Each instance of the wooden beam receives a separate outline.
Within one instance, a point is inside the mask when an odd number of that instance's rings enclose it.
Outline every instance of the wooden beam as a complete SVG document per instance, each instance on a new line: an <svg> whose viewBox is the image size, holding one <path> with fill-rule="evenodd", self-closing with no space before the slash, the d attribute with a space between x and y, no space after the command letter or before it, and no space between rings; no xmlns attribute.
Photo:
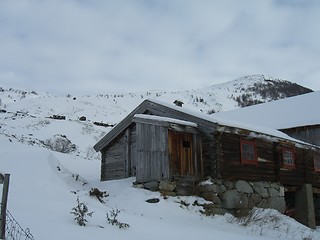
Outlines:
<svg viewBox="0 0 320 240"><path fill-rule="evenodd" d="M5 232L6 218L7 204L8 192L9 188L9 184L10 174L6 174L4 175L3 188L2 198L1 207L1 217L0 222L1 220L0 229L0 239L5 239Z"/></svg>

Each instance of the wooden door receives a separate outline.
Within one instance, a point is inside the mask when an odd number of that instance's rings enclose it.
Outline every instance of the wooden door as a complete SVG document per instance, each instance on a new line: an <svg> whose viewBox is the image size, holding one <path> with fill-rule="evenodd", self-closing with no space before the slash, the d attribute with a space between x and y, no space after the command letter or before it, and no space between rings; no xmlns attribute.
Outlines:
<svg viewBox="0 0 320 240"><path fill-rule="evenodd" d="M169 161L170 175L174 175L187 176L195 174L195 166L193 156L193 141L192 134L188 133L180 132L169 130L169 153L170 159Z"/></svg>

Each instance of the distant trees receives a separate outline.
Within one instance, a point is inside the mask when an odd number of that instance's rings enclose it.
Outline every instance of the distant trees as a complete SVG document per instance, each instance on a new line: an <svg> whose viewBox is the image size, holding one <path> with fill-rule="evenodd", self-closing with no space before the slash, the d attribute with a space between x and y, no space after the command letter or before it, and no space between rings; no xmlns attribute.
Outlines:
<svg viewBox="0 0 320 240"><path fill-rule="evenodd" d="M295 96L307 93L312 92L312 90L299 85L295 83L292 83L288 81L270 80L266 79L264 82L256 83L253 86L246 89L241 89L243 94L232 98L237 102L239 107L244 107L280 99L288 97ZM259 100L257 96L259 96Z"/></svg>

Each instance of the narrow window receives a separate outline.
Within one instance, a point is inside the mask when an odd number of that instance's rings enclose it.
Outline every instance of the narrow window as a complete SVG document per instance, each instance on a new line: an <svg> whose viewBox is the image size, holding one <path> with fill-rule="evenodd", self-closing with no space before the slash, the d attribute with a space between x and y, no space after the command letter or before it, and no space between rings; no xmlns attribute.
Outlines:
<svg viewBox="0 0 320 240"><path fill-rule="evenodd" d="M257 164L257 160L256 147L255 141L242 140L240 141L241 147L240 145L241 155L241 163L244 164L252 164L256 165Z"/></svg>
<svg viewBox="0 0 320 240"><path fill-rule="evenodd" d="M313 158L314 160L314 170L318 172L320 172L320 154L314 154Z"/></svg>
<svg viewBox="0 0 320 240"><path fill-rule="evenodd" d="M291 169L295 168L295 160L294 153L293 149L287 148L283 148L282 151L283 167L286 168Z"/></svg>

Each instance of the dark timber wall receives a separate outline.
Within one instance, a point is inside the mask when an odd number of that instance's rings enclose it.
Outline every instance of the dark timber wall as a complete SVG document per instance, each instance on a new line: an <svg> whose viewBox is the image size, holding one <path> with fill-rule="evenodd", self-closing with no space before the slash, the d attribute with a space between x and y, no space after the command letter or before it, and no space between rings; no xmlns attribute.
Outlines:
<svg viewBox="0 0 320 240"><path fill-rule="evenodd" d="M215 133L216 151L216 159L215 159L217 170L219 177L225 180L234 180L258 181L279 182L285 186L301 186L306 183L310 183L315 187L320 187L320 171L315 171L313 159L314 153L315 152L310 149L301 148L290 145L286 142L274 142L258 138L256 139L231 133ZM256 165L246 164L241 164L240 139L255 140L256 145L258 161ZM283 147L294 149L295 164L294 168L290 169L283 167L282 150Z"/></svg>
<svg viewBox="0 0 320 240"><path fill-rule="evenodd" d="M281 162L282 162L281 147L288 147L285 145L280 145L282 144L278 145L277 146L277 150L278 158L280 162L279 179L280 183L281 183L286 186L301 186L306 182L305 169L305 162L308 161L307 157L305 154L305 150L303 149L298 148L294 148L295 156L295 168L293 169L289 169L283 168Z"/></svg>
<svg viewBox="0 0 320 240"><path fill-rule="evenodd" d="M251 140L255 140L257 149L258 161L257 165L241 165L240 142L240 136L236 134L226 133L220 133L220 135L216 135L217 148L218 154L217 154L219 165L219 170L221 178L228 180L264 181L277 182L276 172L277 160L275 159L273 142L264 141L260 139L249 139Z"/></svg>

